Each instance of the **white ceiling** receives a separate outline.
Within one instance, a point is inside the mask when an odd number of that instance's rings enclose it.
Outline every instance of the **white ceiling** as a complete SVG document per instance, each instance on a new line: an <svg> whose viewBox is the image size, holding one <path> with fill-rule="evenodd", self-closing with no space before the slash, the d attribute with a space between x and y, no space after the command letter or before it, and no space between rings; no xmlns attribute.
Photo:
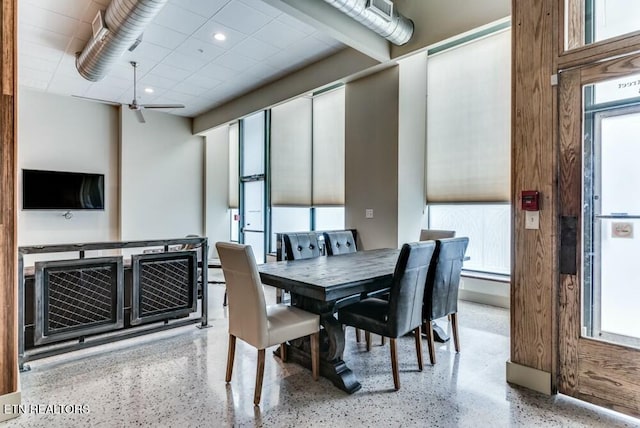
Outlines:
<svg viewBox="0 0 640 428"><path fill-rule="evenodd" d="M18 12L19 23L18 42L19 86L57 94L82 96L115 101L126 104L131 102L133 97L133 76L130 61L138 61L138 103L180 103L186 105L185 109L164 110L170 113L193 117L267 82L344 48L342 44L300 21L259 0L170 0L146 29L142 43L132 52L127 52L102 81L94 83L83 79L75 69L75 53L82 49L91 36L91 22L99 9L105 10L111 0L20 0ZM228 37L224 42L217 41L211 36L216 32L223 32ZM151 86L155 92L149 95L142 90Z"/></svg>

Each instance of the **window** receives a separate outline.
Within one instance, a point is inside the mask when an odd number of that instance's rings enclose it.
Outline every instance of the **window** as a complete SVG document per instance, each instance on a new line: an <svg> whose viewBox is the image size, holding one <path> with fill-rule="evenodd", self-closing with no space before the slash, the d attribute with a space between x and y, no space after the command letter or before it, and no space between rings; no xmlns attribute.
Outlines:
<svg viewBox="0 0 640 428"><path fill-rule="evenodd" d="M271 212L272 229L271 240L271 248L274 252L276 248L276 233L293 232L301 232L310 230L311 226L311 212L309 208L302 207L272 207Z"/></svg>
<svg viewBox="0 0 640 428"><path fill-rule="evenodd" d="M500 274L510 274L510 29L494 32L428 56L427 91L427 131L426 198L428 205L428 227L434 229L456 230L456 236L469 236L469 245L464 269Z"/></svg>
<svg viewBox="0 0 640 428"><path fill-rule="evenodd" d="M470 259L464 262L464 270L510 275L510 204L437 204L429 206L429 229L456 230L456 236L465 236L469 238L469 244L466 254Z"/></svg>
<svg viewBox="0 0 640 428"><path fill-rule="evenodd" d="M315 219L314 230L340 230L345 228L345 210L343 205L339 207L321 207L315 208Z"/></svg>
<svg viewBox="0 0 640 428"><path fill-rule="evenodd" d="M640 28L638 17L640 13L640 3L636 0L565 0L564 5L565 49L572 49L632 33L637 33Z"/></svg>
<svg viewBox="0 0 640 428"><path fill-rule="evenodd" d="M271 193L271 228L270 251L276 251L276 233L315 230L344 229L344 87L311 97L303 96L274 107L271 111L270 167Z"/></svg>
<svg viewBox="0 0 640 428"><path fill-rule="evenodd" d="M238 203L239 193L239 124L236 122L229 125L228 130L229 156L229 173L228 202L230 219L230 240L234 242L239 242L239 227L240 229Z"/></svg>
<svg viewBox="0 0 640 428"><path fill-rule="evenodd" d="M262 111L240 120L240 168L241 172L240 181L240 242L251 245L257 262L261 263L265 261L265 235L266 179L265 170L267 137L266 133L268 116L268 112Z"/></svg>

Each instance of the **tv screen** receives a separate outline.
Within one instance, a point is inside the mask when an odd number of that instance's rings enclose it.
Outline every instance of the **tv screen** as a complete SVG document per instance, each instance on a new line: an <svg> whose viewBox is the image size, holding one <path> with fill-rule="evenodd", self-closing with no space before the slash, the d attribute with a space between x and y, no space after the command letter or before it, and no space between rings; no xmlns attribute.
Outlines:
<svg viewBox="0 0 640 428"><path fill-rule="evenodd" d="M23 178L22 182L23 192L23 209L52 209L75 210L104 210L104 175L83 173L37 170L23 169Z"/></svg>

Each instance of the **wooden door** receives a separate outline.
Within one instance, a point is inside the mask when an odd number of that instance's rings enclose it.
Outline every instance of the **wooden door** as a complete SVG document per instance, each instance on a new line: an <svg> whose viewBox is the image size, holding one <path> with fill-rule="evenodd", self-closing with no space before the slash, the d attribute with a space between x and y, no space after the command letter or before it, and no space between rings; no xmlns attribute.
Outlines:
<svg viewBox="0 0 640 428"><path fill-rule="evenodd" d="M640 278L634 270L640 270L640 253L635 246L640 243L640 210L632 207L640 203L640 134L629 129L640 131L640 55L632 55L566 71L560 73L559 108L560 157L559 161L560 211L560 257L558 331L558 386L559 392L631 415L640 416ZM627 188L636 189L628 193Z"/></svg>

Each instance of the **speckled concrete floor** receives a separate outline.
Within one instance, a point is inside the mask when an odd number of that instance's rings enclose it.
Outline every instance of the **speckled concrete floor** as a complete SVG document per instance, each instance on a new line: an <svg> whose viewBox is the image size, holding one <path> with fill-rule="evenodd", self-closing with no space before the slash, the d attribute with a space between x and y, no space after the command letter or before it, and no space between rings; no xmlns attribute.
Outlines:
<svg viewBox="0 0 640 428"><path fill-rule="evenodd" d="M520 427L524 426L587 427L640 426L640 422L563 396L550 397L508 385L505 380L505 362L509 356L508 310L462 302L459 314L462 353L456 355L451 344L438 344L436 366L426 364L423 373L417 370L413 339L407 336L399 340L401 390L394 393L388 347L374 346L369 354L354 339L353 329L349 329L345 359L363 385L362 389L351 396L341 392L325 379L313 382L309 371L294 364L283 364L268 351L261 407L254 407L252 401L255 377L256 349L238 341L233 381L228 385L224 382L227 341L226 311L221 306L224 287L211 284L210 317L212 328L201 330L191 326L91 349L32 362L32 370L21 374L23 405L76 405L87 411L67 414L29 413L1 424L0 428L17 427L127 427L131 426L176 427L270 426L285 427L352 427L356 426L395 427ZM268 297L273 302L273 290L269 290Z"/></svg>

